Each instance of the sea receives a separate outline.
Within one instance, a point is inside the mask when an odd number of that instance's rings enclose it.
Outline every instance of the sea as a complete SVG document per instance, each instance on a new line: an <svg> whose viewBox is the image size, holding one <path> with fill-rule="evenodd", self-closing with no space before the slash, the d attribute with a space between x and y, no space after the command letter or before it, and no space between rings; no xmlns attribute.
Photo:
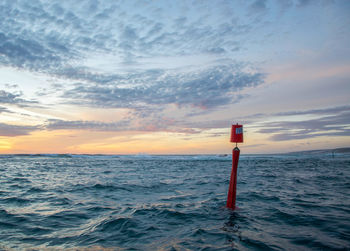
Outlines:
<svg viewBox="0 0 350 251"><path fill-rule="evenodd" d="M231 155L75 155L44 155L0 155L0 250L223 250L350 250L350 154L317 154L241 155L238 168L237 193L237 211L225 208L231 170Z"/></svg>

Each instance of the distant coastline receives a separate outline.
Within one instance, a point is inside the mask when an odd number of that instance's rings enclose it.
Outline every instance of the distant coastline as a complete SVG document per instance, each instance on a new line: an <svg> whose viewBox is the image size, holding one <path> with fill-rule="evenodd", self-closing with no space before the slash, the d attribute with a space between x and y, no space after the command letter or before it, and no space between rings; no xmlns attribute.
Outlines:
<svg viewBox="0 0 350 251"><path fill-rule="evenodd" d="M300 151L284 153L287 154L321 154L334 154L332 153L350 154L350 147L347 147L345 148L326 149L310 150L304 151Z"/></svg>
<svg viewBox="0 0 350 251"><path fill-rule="evenodd" d="M144 153L132 154L107 154L95 153L97 154L89 153L31 153L16 153L10 154L0 154L0 157L12 156L45 157L69 157L67 158L74 157L98 157L98 156L102 157L106 156L115 157L125 157L146 158L166 156L174 156L172 157L181 156L190 156L194 157L203 156L214 156L220 158L227 158L231 156L231 153L223 154L213 154L215 153L209 154L148 154ZM345 148L324 149L310 150L289 152L283 153L258 153L250 154L242 153L242 155L307 155L330 154L350 154L350 147L343 147Z"/></svg>

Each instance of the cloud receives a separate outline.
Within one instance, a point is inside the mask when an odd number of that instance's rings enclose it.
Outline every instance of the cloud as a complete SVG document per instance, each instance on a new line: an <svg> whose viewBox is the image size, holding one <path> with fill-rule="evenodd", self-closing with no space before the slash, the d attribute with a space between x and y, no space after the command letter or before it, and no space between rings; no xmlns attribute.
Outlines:
<svg viewBox="0 0 350 251"><path fill-rule="evenodd" d="M307 130L303 130L297 133L289 133L277 134L271 137L270 139L274 141L282 141L295 140L302 139L313 138L323 136L333 137L336 136L350 136L350 130L346 129L338 132L320 132L312 134L310 130L306 131Z"/></svg>
<svg viewBox="0 0 350 251"><path fill-rule="evenodd" d="M95 121L84 121L80 120L76 121L60 120L52 119L47 121L47 124L43 127L47 130L88 130L93 131L114 132L129 131L152 132L160 132L158 131L169 132L184 133L189 134L198 133L199 131L191 128L177 127L175 122L173 120L163 117L158 116L158 117L151 116L151 118L148 118L141 121L133 121L127 118L117 122L108 122L110 123Z"/></svg>
<svg viewBox="0 0 350 251"><path fill-rule="evenodd" d="M64 120L50 119L45 127L48 130L83 130L104 131L122 131L127 129L130 124L130 121L126 120L118 122L111 123L107 123L95 121L84 121L80 120L76 121L70 121Z"/></svg>
<svg viewBox="0 0 350 251"><path fill-rule="evenodd" d="M5 104L12 104L16 103L21 102L21 99L17 98L21 95L17 94L14 94L7 92L3 90L0 90L0 103Z"/></svg>
<svg viewBox="0 0 350 251"><path fill-rule="evenodd" d="M316 109L304 110L288 111L284 112L268 113L257 113L244 116L237 118L247 124L253 124L258 121L262 121L260 119L273 118L278 121L278 117L295 116L299 116L299 117L303 115L313 116L317 116L334 115L349 111L350 110L350 106L349 105L345 105L343 106L339 106L324 108ZM262 129L267 131L265 132L273 132L273 129L267 128ZM256 128L261 126L252 125L249 127Z"/></svg>
<svg viewBox="0 0 350 251"><path fill-rule="evenodd" d="M5 84L5 87L9 89L17 89L19 86L16 84Z"/></svg>
<svg viewBox="0 0 350 251"><path fill-rule="evenodd" d="M49 49L44 47L37 41L19 37L12 37L10 38L8 34L0 33L0 53L3 57L1 62L9 65L29 69L39 70L47 67L51 67L56 66L59 61L59 57L51 53Z"/></svg>
<svg viewBox="0 0 350 251"><path fill-rule="evenodd" d="M349 106L340 106L338 107L334 107L322 109L316 109L304 111L298 111L282 113L277 113L278 116L318 115L320 118L311 119L307 119L300 121L291 120L289 121L280 121L264 123L258 127L264 127L257 132L267 134L272 134L270 139L274 141L280 141L312 138L322 136L350 136L350 113Z"/></svg>
<svg viewBox="0 0 350 251"><path fill-rule="evenodd" d="M35 131L42 129L40 126L27 126L13 125L4 123L0 123L0 136L11 137L19 136L28 135L32 132Z"/></svg>
<svg viewBox="0 0 350 251"><path fill-rule="evenodd" d="M298 115L319 115L336 114L349 111L350 110L350 106L339 106L335 107L332 107L320 109L316 109L301 111L293 111L285 112L275 113L272 115L279 116Z"/></svg>
<svg viewBox="0 0 350 251"><path fill-rule="evenodd" d="M52 10L49 3L42 5L40 1L32 1L29 3L25 1L20 1L11 3L7 1L0 2L0 15L2 19L0 26L0 45L1 63L6 65L38 71L50 72L54 69L62 65L69 60L76 58L77 54L77 47L73 45L72 37L69 36L70 31L79 34L78 23L83 20L76 20L64 9L55 3L56 9ZM67 15L64 17L53 15L58 8ZM81 49L84 46L77 44Z"/></svg>
<svg viewBox="0 0 350 251"><path fill-rule="evenodd" d="M88 121L80 120L68 120L50 119L44 125L38 126L21 126L11 125L0 123L0 136L10 136L27 135L36 130L83 130L105 132L137 131L142 132L169 132L189 134L196 134L210 129L229 128L231 122L227 120L195 121L189 121L178 119L170 118L162 114L162 108L142 107L131 111L128 116L119 121L113 122ZM335 107L320 109L315 109L304 111L292 111L287 113L283 113L283 117L289 114L293 119L289 121L278 121L278 116L275 117L275 122L271 122L259 124L259 128L258 133L267 134L271 134L270 139L274 141L282 141L312 138L322 136L350 136L350 114L348 106ZM309 115L318 114L320 118L297 121L294 118L300 115ZM212 135L221 135L227 133L219 132L213 132ZM257 127L248 124L248 128L252 128ZM333 115L329 115L332 111Z"/></svg>
<svg viewBox="0 0 350 251"><path fill-rule="evenodd" d="M0 104L13 104L18 105L24 107L29 105L30 104L38 103L35 101L31 101L21 98L22 94L16 94L4 91L5 90L0 90Z"/></svg>
<svg viewBox="0 0 350 251"><path fill-rule="evenodd" d="M297 6L302 7L306 6L312 3L312 1L310 0L298 0L297 2Z"/></svg>
<svg viewBox="0 0 350 251"><path fill-rule="evenodd" d="M164 16L167 6L155 3L142 5L131 1L120 6L114 2L82 1L71 3L52 1L21 1L0 3L0 14L3 18L0 24L0 65L16 67L47 74L57 77L62 81L69 80L77 82L74 86L66 85L58 91L43 87L36 94L51 96L60 94L64 103L96 107L123 108L139 109L146 106L153 110L169 105L174 104L181 108L194 106L204 109L212 109L237 102L246 96L239 94L241 90L261 84L264 80L264 73L239 70L240 62L232 64L232 59L243 46L245 41L238 39L252 29L254 25L237 17L233 20L232 15L233 7L229 4L198 3L175 5L171 16ZM207 59L207 63L197 59L190 67L186 61L174 67L165 68L167 63L189 55ZM101 55L101 61L106 64L105 56L110 56L111 62L109 71L104 67L97 68L98 63L87 64L86 61L93 55ZM8 97L8 102L19 105L29 105L30 101L24 99L20 96ZM227 19L218 20L216 12L225 11ZM156 58L162 59L150 67L147 62ZM183 11L193 11L193 15L185 15ZM214 6L215 13L207 12Z"/></svg>
<svg viewBox="0 0 350 251"><path fill-rule="evenodd" d="M202 130L212 129L225 128L230 128L231 126L231 121L229 120L219 120L211 119L213 120L199 121L195 121L197 122L191 121L179 121L177 124L180 126L188 127L192 128L196 128Z"/></svg>
<svg viewBox="0 0 350 251"><path fill-rule="evenodd" d="M145 105L163 105L174 104L180 107L185 106L194 106L209 109L236 102L243 97L238 93L243 89L256 86L262 83L264 78L264 74L243 72L235 66L231 66L223 65L205 69L179 73L166 71L146 71L144 75L132 74L123 79L122 83L132 83L127 87L120 87L112 85L95 85L77 84L74 88L67 91L63 94L63 98L70 99L70 103L102 107L127 108L136 108Z"/></svg>
<svg viewBox="0 0 350 251"><path fill-rule="evenodd" d="M244 1L238 5L234 4L229 1L183 2L171 5L171 12L168 12L170 3L152 2L141 4L137 1L129 1L120 5L114 1L78 1L71 3L57 0L47 1L0 1L0 15L2 19L0 25L0 64L22 68L58 75L76 80L85 78L96 83L104 83L109 80L118 79L118 75L98 74L88 67L84 67L84 62L95 53L112 56L122 64L139 64L141 59L189 55L214 54L220 59L229 58L234 58L239 50L246 49L247 44L259 43L255 36L255 31L259 32L259 37L264 37L262 26L266 25L266 21L273 23L274 8L268 8L267 0ZM245 16L252 8L257 11L267 10L259 22L253 22ZM293 3L295 5L310 2L301 0ZM281 1L283 5L290 6L289 1ZM278 15L278 20L284 21L283 17Z"/></svg>
<svg viewBox="0 0 350 251"><path fill-rule="evenodd" d="M123 75L117 74L109 74L105 73L105 74L93 72L89 68L85 67L75 66L77 67L63 67L55 70L51 73L61 78L64 78L72 80L77 80L98 84L105 84L112 83L121 82L125 80L125 76L124 78Z"/></svg>
<svg viewBox="0 0 350 251"><path fill-rule="evenodd" d="M0 105L0 114L3 113L14 113L12 112L5 107L1 107Z"/></svg>
<svg viewBox="0 0 350 251"><path fill-rule="evenodd" d="M223 1L222 4L210 3L203 4L197 3L190 4L186 3L175 5L171 16L163 15L168 7L161 4L149 4L141 5L137 2L131 1L120 6L113 2L87 1L81 1L69 4L61 1L17 1L13 2L5 1L0 2L0 15L2 19L0 26L0 64L43 72L55 75L71 69L66 76L75 79L82 77L83 61L93 53L112 55L126 63L138 63L138 59L160 56L194 55L211 53L216 54L222 54L229 52L235 52L241 46L238 37L246 32L249 25L242 20L232 22L228 19L218 20L217 13L212 13L205 10L215 6L214 11L225 10L230 17L232 8L225 8L228 4ZM193 15L187 17L183 14L183 10L188 10L193 9ZM100 78L94 78L95 83L103 83Z"/></svg>
<svg viewBox="0 0 350 251"><path fill-rule="evenodd" d="M265 10L266 8L266 0L255 0L254 3L251 4L251 7L256 10Z"/></svg>

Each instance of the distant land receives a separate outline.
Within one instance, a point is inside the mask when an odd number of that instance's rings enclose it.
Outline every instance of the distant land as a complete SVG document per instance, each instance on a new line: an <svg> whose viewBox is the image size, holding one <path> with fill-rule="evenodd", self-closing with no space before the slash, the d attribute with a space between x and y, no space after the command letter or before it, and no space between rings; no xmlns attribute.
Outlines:
<svg viewBox="0 0 350 251"><path fill-rule="evenodd" d="M304 151L290 152L285 154L328 154L337 153L346 154L350 154L350 147L345 147L347 148L342 148L328 149L310 150Z"/></svg>

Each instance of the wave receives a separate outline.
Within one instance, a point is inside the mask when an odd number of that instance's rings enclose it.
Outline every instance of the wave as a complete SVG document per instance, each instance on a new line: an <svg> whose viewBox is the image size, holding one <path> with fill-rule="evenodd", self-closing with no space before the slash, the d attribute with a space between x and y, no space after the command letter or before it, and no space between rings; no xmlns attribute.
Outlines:
<svg viewBox="0 0 350 251"><path fill-rule="evenodd" d="M109 248L113 250L224 250L285 249L290 250L311 249L315 246L321 249L349 249L350 210L348 177L350 177L349 160L340 158L330 160L315 157L275 156L260 156L246 155L241 158L238 171L237 210L231 211L225 207L231 169L231 156L207 155L152 155L148 156L120 155L70 155L70 157L54 155L34 156L30 155L0 160L3 174L0 178L0 224L1 250L11 249L16 250L69 250L90 249L94 247Z"/></svg>

